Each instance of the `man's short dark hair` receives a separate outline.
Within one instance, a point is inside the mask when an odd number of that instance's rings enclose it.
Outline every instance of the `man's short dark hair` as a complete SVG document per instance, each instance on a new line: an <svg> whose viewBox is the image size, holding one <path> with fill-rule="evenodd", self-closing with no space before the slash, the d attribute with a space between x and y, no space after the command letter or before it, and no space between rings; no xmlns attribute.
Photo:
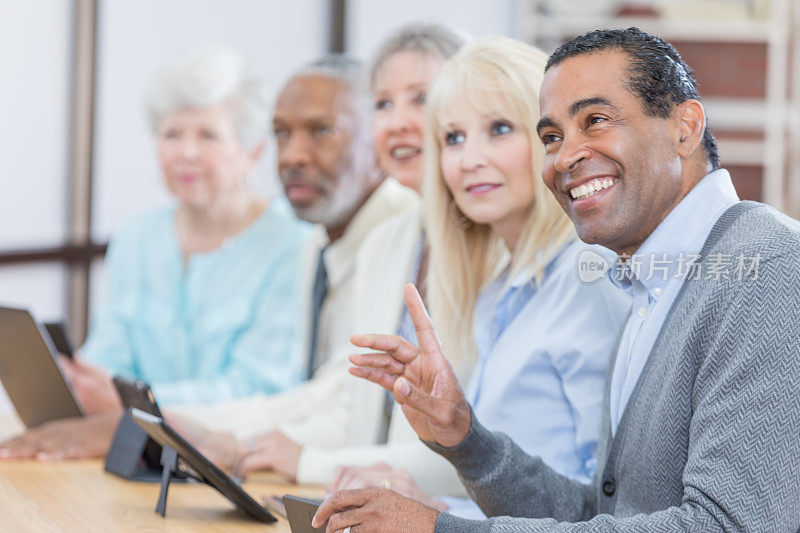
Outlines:
<svg viewBox="0 0 800 533"><path fill-rule="evenodd" d="M608 50L618 50L624 52L630 57L629 80L629 88L640 99L645 113L651 116L665 118L669 116L674 106L690 99L699 99L693 72L673 46L662 39L633 27L622 30L596 30L577 37L563 44L549 57L545 71L571 57ZM720 167L717 143L707 124L702 142L713 171Z"/></svg>

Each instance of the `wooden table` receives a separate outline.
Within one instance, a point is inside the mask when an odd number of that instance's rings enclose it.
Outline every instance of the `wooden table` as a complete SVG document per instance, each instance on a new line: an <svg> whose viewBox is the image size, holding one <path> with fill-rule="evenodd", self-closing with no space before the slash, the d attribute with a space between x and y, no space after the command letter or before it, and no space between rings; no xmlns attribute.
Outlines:
<svg viewBox="0 0 800 533"><path fill-rule="evenodd" d="M181 532L185 531L220 532L255 531L282 533L290 533L288 523L282 518L275 524L264 524L248 518L212 488L202 484L174 483L170 485L166 519L154 512L159 492L158 484L127 481L104 471L101 460L54 462L24 461L0 461L0 532L47 532L70 531L92 532L129 531L160 531ZM244 484L245 490L259 502L264 495L290 493L320 498L323 489L317 487L299 487L282 483L271 475L256 476ZM13 421L0 420L0 437L4 438L15 433Z"/></svg>

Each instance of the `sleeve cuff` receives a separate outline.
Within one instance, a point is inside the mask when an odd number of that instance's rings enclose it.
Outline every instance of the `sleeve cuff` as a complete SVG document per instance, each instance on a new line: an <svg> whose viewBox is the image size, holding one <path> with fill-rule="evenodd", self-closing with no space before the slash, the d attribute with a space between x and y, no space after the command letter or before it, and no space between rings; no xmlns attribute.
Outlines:
<svg viewBox="0 0 800 533"><path fill-rule="evenodd" d="M422 441L431 449L442 456L455 466L462 478L479 478L494 470L498 462L502 459L505 446L501 439L479 423L473 413L471 427L469 432L462 442L452 447L446 447L435 443Z"/></svg>
<svg viewBox="0 0 800 533"><path fill-rule="evenodd" d="M336 470L342 462L337 456L334 450L321 449L313 446L304 446L300 455L296 477L298 484L305 485L316 485L325 486L332 480Z"/></svg>
<svg viewBox="0 0 800 533"><path fill-rule="evenodd" d="M440 512L437 518L434 533L489 533L491 529L492 520L473 520L457 517L445 512Z"/></svg>

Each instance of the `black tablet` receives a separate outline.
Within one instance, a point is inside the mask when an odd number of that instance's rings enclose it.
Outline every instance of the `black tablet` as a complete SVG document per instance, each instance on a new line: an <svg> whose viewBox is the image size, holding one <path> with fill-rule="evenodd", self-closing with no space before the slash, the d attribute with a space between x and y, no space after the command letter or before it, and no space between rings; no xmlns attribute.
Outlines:
<svg viewBox="0 0 800 533"><path fill-rule="evenodd" d="M325 525L315 528L310 524L322 500L308 499L290 495L283 495L283 501L287 518L289 522L292 533L324 533L326 529Z"/></svg>
<svg viewBox="0 0 800 533"><path fill-rule="evenodd" d="M50 337L38 324L27 310L4 307L0 307L0 377L10 399L23 423L29 428L51 420L82 416L82 412L57 362L55 348Z"/></svg>
<svg viewBox="0 0 800 533"><path fill-rule="evenodd" d="M74 357L74 350L65 325L63 322L52 322L50 323L45 323L44 327L51 339L56 350L71 359Z"/></svg>
<svg viewBox="0 0 800 533"><path fill-rule="evenodd" d="M191 476L212 486L238 508L256 520L271 523L277 520L268 510L258 503L224 472L213 464L165 423L162 418L151 415L135 408L131 408L130 412L133 419L147 434L162 446L172 448L177 453L181 466Z"/></svg>
<svg viewBox="0 0 800 533"><path fill-rule="evenodd" d="M142 380L133 380L120 376L114 376L113 381L124 408L128 409L132 407L157 417L163 416L152 391L148 384ZM154 475L145 477L151 481L158 481L161 468L160 463L162 448L160 444L150 437L144 448L143 456L147 468L153 471Z"/></svg>

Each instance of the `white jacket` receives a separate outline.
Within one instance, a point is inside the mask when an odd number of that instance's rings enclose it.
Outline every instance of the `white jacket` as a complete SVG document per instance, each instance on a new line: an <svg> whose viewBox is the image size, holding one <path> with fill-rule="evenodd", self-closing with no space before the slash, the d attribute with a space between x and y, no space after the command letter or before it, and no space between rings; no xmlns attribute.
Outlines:
<svg viewBox="0 0 800 533"><path fill-rule="evenodd" d="M465 495L464 490L453 467L443 458L422 445L398 406L394 405L387 444L376 444L381 426L385 397L384 389L372 383L347 375L352 423L348 447L306 446L301 454L297 477L299 483L326 484L331 481L336 469L343 465L369 465L379 462L385 462L396 468L405 468L425 492L436 494ZM403 308L403 287L411 278L417 243L421 235L421 210L415 209L384 221L366 238L358 254L356 280L356 333L372 333L395 334ZM357 350L349 344L346 351L352 353Z"/></svg>
<svg viewBox="0 0 800 533"><path fill-rule="evenodd" d="M325 350L329 353L327 361L318 369L312 379L287 392L275 395L260 395L213 405L170 408L171 413L189 418L212 430L231 432L239 438L246 438L277 428L294 440L306 446L338 447L363 443L363 437L375 431L361 427L353 432L350 387L356 380L347 373L347 356L354 351L347 340L356 331L357 315L368 314L374 319L368 326L382 326L374 332L394 332L400 312L400 302L408 268L401 265L413 261L413 243L411 248L411 259L404 261L405 256L399 248L385 259L386 263L401 271L395 275L384 271L386 279L402 278L395 289L379 287L380 293L388 296L397 293L397 304L392 304L393 312L383 305L367 310L359 303L365 300L357 287L365 285L357 271L365 271L368 267L359 267L360 250L374 228L379 227L381 222L395 215L412 211L418 213L419 197L411 190L401 186L394 179L387 179L373 194L348 227L343 238L333 244L339 246L336 257L341 264L349 253L352 266L339 267L348 277L339 284L336 309L331 309L333 331L327 331L325 337L338 340L334 348L330 342ZM315 270L320 243L306 255L309 266L305 272L310 276ZM364 419L381 421L379 415ZM386 326L378 318L383 315Z"/></svg>

